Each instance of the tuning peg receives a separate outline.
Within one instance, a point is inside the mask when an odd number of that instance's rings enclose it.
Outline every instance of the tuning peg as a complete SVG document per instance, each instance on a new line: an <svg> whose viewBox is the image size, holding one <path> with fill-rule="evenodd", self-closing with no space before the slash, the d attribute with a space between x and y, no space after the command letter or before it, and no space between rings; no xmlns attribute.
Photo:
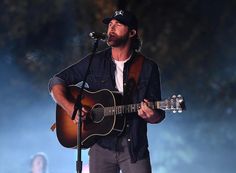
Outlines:
<svg viewBox="0 0 236 173"><path fill-rule="evenodd" d="M183 97L180 95L178 95L177 98L180 103L183 102Z"/></svg>
<svg viewBox="0 0 236 173"><path fill-rule="evenodd" d="M182 109L180 109L179 108L178 113L182 113Z"/></svg>

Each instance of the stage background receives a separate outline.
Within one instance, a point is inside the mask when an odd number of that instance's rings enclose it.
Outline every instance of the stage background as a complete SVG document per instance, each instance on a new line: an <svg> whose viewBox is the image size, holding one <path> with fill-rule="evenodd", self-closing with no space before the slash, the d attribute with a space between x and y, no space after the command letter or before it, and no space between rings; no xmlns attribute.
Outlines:
<svg viewBox="0 0 236 173"><path fill-rule="evenodd" d="M0 2L0 109L0 173L18 173L29 172L30 157L38 152L44 152L48 156L50 173L62 173L75 172L76 150L63 148L57 140L55 133L50 130L50 126L55 120L55 104L49 95L47 85L48 81L52 75L80 59L91 51L93 42L88 36L89 32L96 31L102 32L107 29L101 22L104 16L111 16L113 10L119 8L128 8L136 13L140 22L139 32L143 42L142 52L159 64L161 74L163 98L167 98L173 94L182 94L186 101L187 110L181 114L174 114L168 111L165 119L161 124L148 126L149 141L153 172L158 173L200 173L233 173L236 169L235 161L236 157L235 113L236 83L236 62L235 58L236 52L236 23L235 17L236 1L186 0L175 1L171 0L122 1L62 0L53 1L41 0L29 0L13 1L5 0ZM84 162L84 173L87 172L88 157L86 149L82 155ZM100 43L99 50L103 49L107 45Z"/></svg>

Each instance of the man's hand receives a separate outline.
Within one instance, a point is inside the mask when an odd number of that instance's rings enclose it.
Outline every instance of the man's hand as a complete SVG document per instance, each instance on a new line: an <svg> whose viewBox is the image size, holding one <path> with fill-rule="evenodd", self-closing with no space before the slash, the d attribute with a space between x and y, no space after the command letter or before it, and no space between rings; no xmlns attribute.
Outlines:
<svg viewBox="0 0 236 173"><path fill-rule="evenodd" d="M82 107L82 113L81 118L82 120L86 120L86 116L87 116L89 111L84 107ZM79 109L76 115L74 120L73 121L75 124L78 123L79 119Z"/></svg>
<svg viewBox="0 0 236 173"><path fill-rule="evenodd" d="M67 92L67 88L62 84L56 84L58 85L54 85L51 90L51 94L56 103L60 105L67 113L70 117L70 119L72 115L74 110L74 105L73 100L72 102L69 96L68 98ZM82 108L82 120L85 120L87 115L89 111L88 110L90 109L83 107ZM77 113L74 120L73 121L74 123L78 123L79 118L78 111Z"/></svg>
<svg viewBox="0 0 236 173"><path fill-rule="evenodd" d="M72 116L74 111L74 103L72 102L68 102L67 106L63 109L65 109L67 113L70 117L72 120ZM81 115L82 120L85 120L87 115L89 111L89 110L84 107L82 107L82 117ZM79 120L79 109L76 114L75 119L72 121L76 124L77 124Z"/></svg>
<svg viewBox="0 0 236 173"><path fill-rule="evenodd" d="M148 106L148 100L146 99L145 98L143 102L141 102L141 106L139 110L138 111L138 115L145 120L150 123L156 123L160 121L161 117L160 113L156 110L154 110L149 107Z"/></svg>

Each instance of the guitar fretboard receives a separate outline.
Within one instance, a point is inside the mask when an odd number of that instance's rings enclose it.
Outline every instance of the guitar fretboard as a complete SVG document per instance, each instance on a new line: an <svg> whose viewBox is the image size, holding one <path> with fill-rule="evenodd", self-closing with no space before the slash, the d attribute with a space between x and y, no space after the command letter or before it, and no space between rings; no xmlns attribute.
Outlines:
<svg viewBox="0 0 236 173"><path fill-rule="evenodd" d="M104 116L114 115L121 114L133 113L138 111L139 108L140 110L141 104L142 103L138 103L138 104L121 105L118 106L108 107L103 108L104 114ZM153 109L161 109L165 110L166 108L169 104L169 102L168 101L162 102L164 101L159 101L155 102L149 102L147 106ZM101 109L100 111L102 111Z"/></svg>

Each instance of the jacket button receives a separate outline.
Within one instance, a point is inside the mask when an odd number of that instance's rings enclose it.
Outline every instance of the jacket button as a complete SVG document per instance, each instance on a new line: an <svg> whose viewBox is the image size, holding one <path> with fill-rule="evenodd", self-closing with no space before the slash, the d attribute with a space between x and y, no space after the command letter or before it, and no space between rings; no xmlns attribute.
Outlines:
<svg viewBox="0 0 236 173"><path fill-rule="evenodd" d="M132 141L130 140L132 139L128 138L128 142Z"/></svg>

